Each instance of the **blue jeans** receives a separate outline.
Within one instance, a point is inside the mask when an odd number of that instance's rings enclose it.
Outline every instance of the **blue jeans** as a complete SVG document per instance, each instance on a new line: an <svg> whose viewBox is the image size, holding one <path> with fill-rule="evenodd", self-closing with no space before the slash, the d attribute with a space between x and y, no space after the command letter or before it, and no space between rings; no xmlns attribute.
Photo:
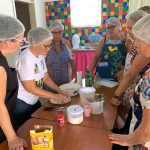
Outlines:
<svg viewBox="0 0 150 150"><path fill-rule="evenodd" d="M31 114L39 108L41 107L41 104L39 100L38 100L36 104L32 105L28 104L23 101L19 99L17 99L15 111L15 114L17 118L19 125L21 125L26 121L31 118Z"/></svg>

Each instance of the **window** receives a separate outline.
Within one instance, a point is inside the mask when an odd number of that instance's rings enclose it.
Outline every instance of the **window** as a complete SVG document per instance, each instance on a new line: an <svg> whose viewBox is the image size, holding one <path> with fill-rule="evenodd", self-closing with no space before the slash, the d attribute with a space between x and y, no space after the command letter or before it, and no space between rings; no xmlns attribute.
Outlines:
<svg viewBox="0 0 150 150"><path fill-rule="evenodd" d="M71 23L72 27L93 27L100 26L101 24L101 0L70 0L71 16Z"/></svg>

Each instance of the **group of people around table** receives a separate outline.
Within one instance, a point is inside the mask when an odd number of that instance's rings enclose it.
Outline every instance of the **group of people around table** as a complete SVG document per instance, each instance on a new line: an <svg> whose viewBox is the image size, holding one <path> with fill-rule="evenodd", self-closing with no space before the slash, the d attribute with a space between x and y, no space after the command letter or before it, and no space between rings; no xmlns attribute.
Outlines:
<svg viewBox="0 0 150 150"><path fill-rule="evenodd" d="M73 59L71 47L67 40L63 38L64 25L58 20L53 21L49 30L40 27L31 29L28 34L27 39L29 46L17 56L14 62L14 68L10 68L7 62L6 57L13 53L21 47L24 42L24 36L25 28L20 21L12 17L6 15L0 14L0 117L0 143L7 137L8 145L10 150L21 150L27 147L26 143L22 138L18 137L15 131L20 125L30 118L31 114L41 106L39 99L39 97L48 99L52 98L58 100L66 101L68 95L59 88L59 85L70 82L70 78L68 73L71 66L72 71L75 75L75 67ZM101 78L107 78L121 81L117 90L116 90L111 102L114 107L118 107L123 104L128 110L131 109L132 114L129 134L125 135L115 134L109 134L108 138L114 143L125 146L130 146L129 149L138 150L150 149L150 129L149 125L150 121L149 117L150 113L150 67L149 63L150 59L150 14L142 10L138 10L127 15L127 32L129 36L127 37L121 34L121 23L116 17L112 17L107 20L106 25L109 34L101 37L96 53L91 66L91 70L93 73L95 67Z"/></svg>

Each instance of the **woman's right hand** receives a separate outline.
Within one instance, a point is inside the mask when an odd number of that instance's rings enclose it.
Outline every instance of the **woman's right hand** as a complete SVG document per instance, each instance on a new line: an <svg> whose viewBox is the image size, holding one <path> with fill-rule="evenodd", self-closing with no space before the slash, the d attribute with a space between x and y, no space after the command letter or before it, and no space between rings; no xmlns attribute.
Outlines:
<svg viewBox="0 0 150 150"><path fill-rule="evenodd" d="M64 102L67 102L67 97L61 94L56 94L56 98L54 99L59 100L60 100Z"/></svg>
<svg viewBox="0 0 150 150"><path fill-rule="evenodd" d="M121 105L121 101L117 98L112 97L111 102L112 105L117 106Z"/></svg>
<svg viewBox="0 0 150 150"><path fill-rule="evenodd" d="M23 149L27 148L27 144L24 139L20 138L21 137L16 137L16 138L10 141L8 141L8 144L9 150L25 150Z"/></svg>

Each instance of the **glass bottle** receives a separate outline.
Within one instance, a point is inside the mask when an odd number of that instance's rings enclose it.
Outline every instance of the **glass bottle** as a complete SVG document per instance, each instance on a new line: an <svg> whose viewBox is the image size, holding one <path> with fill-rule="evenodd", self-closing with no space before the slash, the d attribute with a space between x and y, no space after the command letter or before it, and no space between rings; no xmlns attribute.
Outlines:
<svg viewBox="0 0 150 150"><path fill-rule="evenodd" d="M93 83L92 79L92 75L90 70L89 67L86 67L85 81L85 86L92 87L92 81Z"/></svg>
<svg viewBox="0 0 150 150"><path fill-rule="evenodd" d="M94 87L96 90L95 95L96 97L100 97L101 95L101 79L98 72L96 72L96 75L94 77Z"/></svg>

